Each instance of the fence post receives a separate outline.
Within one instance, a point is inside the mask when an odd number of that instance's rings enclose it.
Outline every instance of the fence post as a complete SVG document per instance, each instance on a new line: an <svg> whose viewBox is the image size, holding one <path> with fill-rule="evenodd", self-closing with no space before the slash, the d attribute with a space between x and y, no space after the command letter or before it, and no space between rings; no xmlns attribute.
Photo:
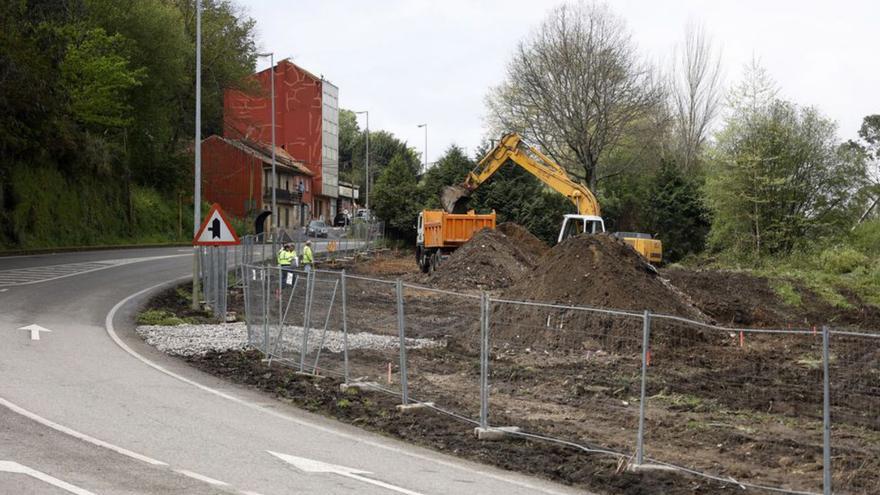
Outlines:
<svg viewBox="0 0 880 495"><path fill-rule="evenodd" d="M829 362L830 352L829 331L827 326L823 326L822 330L823 342L823 370L824 374L823 393L823 495L831 495L832 491L831 466L831 430L830 407L830 381Z"/></svg>
<svg viewBox="0 0 880 495"><path fill-rule="evenodd" d="M644 444L643 446L644 434L646 399L647 359L649 344L651 324L651 315L649 310L645 310L643 317L643 339L642 352L641 375L640 407L635 466L643 464L644 452Z"/></svg>
<svg viewBox="0 0 880 495"><path fill-rule="evenodd" d="M346 280L346 274L344 268L340 274L341 284L342 319L343 341L344 373L345 384L350 382L350 376L348 350L347 319L347 303Z"/></svg>
<svg viewBox="0 0 880 495"><path fill-rule="evenodd" d="M481 332L480 355L480 399L481 403L480 408L480 428L488 428L488 366L489 344L489 309L490 301L485 291L481 291L481 317L480 322Z"/></svg>
<svg viewBox="0 0 880 495"><path fill-rule="evenodd" d="M245 319L248 342L248 344L253 345L253 339L251 325L251 320L252 316L250 308L250 293L249 278L247 275L248 268L243 262L240 267L240 275L242 278L242 291L245 315Z"/></svg>
<svg viewBox="0 0 880 495"><path fill-rule="evenodd" d="M265 359L269 357L269 303L270 305L269 293L270 277L271 273L265 266L261 266L261 284L262 300L261 309L263 316L262 320L264 337L263 344L263 351Z"/></svg>
<svg viewBox="0 0 880 495"><path fill-rule="evenodd" d="M401 280L397 279L396 283L397 303L398 326L399 332L399 347L401 382L402 402L405 405L409 403L407 373L407 364L405 338L405 322L404 313L403 290L403 285Z"/></svg>
<svg viewBox="0 0 880 495"><path fill-rule="evenodd" d="M305 367L305 360L307 352L308 338L309 329L310 325L311 309L313 297L313 293L316 273L313 269L306 271L306 287L304 309L304 322L302 336L302 340L300 361L300 365L299 369L300 373L304 373Z"/></svg>

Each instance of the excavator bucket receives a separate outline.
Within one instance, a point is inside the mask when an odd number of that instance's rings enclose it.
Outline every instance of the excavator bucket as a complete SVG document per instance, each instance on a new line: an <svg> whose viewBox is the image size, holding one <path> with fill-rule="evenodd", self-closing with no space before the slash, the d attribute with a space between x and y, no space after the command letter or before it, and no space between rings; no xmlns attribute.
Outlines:
<svg viewBox="0 0 880 495"><path fill-rule="evenodd" d="M443 189L440 200L445 211L449 213L467 213L467 203L471 195L471 191L464 187L459 185L454 185L452 186L448 186Z"/></svg>

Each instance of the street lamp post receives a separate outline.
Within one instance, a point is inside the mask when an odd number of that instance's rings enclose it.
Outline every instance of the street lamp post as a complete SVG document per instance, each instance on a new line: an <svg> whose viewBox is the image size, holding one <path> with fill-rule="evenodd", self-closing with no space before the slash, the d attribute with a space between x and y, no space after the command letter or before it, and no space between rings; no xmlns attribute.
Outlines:
<svg viewBox="0 0 880 495"><path fill-rule="evenodd" d="M365 207L368 212L370 211L370 205L369 201L370 193L370 158L369 145L370 141L369 124L369 111L359 111L354 114L365 114L366 118L366 136L365 143L366 141L365 174Z"/></svg>
<svg viewBox="0 0 880 495"><path fill-rule="evenodd" d="M271 106L271 144L272 192L271 196L272 200L272 215L273 219L272 223L274 227L273 235L277 235L279 224L276 196L277 185L276 162L276 129L275 120L276 116L275 107L275 91L274 74L275 70L274 63L274 52L258 53L257 56L263 57L270 56L271 73L270 78L271 92L270 90Z"/></svg>
<svg viewBox="0 0 880 495"><path fill-rule="evenodd" d="M418 125L418 128L424 128L425 132L424 131L425 136L424 153L424 172L427 172L428 166L427 143L427 135L428 127L427 123L422 124Z"/></svg>
<svg viewBox="0 0 880 495"><path fill-rule="evenodd" d="M201 2L196 0L196 77L195 128L194 148L195 153L194 176L194 199L193 210L194 215L193 236L197 235L201 222L201 95ZM199 284L199 246L194 246L193 256L192 309L199 309L199 293L200 289Z"/></svg>

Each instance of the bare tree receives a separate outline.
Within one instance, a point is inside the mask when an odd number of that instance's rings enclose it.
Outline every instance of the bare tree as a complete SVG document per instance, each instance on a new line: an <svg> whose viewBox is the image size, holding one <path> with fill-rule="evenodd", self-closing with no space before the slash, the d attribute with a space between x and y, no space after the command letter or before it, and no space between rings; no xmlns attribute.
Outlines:
<svg viewBox="0 0 880 495"><path fill-rule="evenodd" d="M675 121L674 130L682 166L685 171L690 171L694 166L707 137L712 123L718 112L721 95L721 75L720 58L713 49L711 41L700 26L689 22L685 29L684 44L675 48L670 79L670 98Z"/></svg>
<svg viewBox="0 0 880 495"><path fill-rule="evenodd" d="M507 78L501 85L493 89L487 99L488 121L493 130L518 131L537 144L594 190L600 177L598 172L603 155L618 142L629 127L647 114L662 98L661 87L654 82L652 68L640 59L623 21L602 4L578 2L561 5L551 12L529 38L519 44L507 68Z"/></svg>

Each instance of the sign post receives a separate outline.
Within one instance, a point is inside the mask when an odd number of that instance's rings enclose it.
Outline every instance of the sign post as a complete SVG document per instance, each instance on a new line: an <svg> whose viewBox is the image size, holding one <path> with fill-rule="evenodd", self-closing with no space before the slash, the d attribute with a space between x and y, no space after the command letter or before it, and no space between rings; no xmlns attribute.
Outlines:
<svg viewBox="0 0 880 495"><path fill-rule="evenodd" d="M207 214L203 223L194 236L193 243L194 247L205 246L212 250L210 258L216 262L205 268L207 277L205 300L210 302L215 315L219 317L225 317L226 305L227 274L228 274L227 258L225 249L219 253L214 251L221 247L240 245L240 240L235 231L219 204L215 203ZM196 297L195 290L192 297Z"/></svg>

